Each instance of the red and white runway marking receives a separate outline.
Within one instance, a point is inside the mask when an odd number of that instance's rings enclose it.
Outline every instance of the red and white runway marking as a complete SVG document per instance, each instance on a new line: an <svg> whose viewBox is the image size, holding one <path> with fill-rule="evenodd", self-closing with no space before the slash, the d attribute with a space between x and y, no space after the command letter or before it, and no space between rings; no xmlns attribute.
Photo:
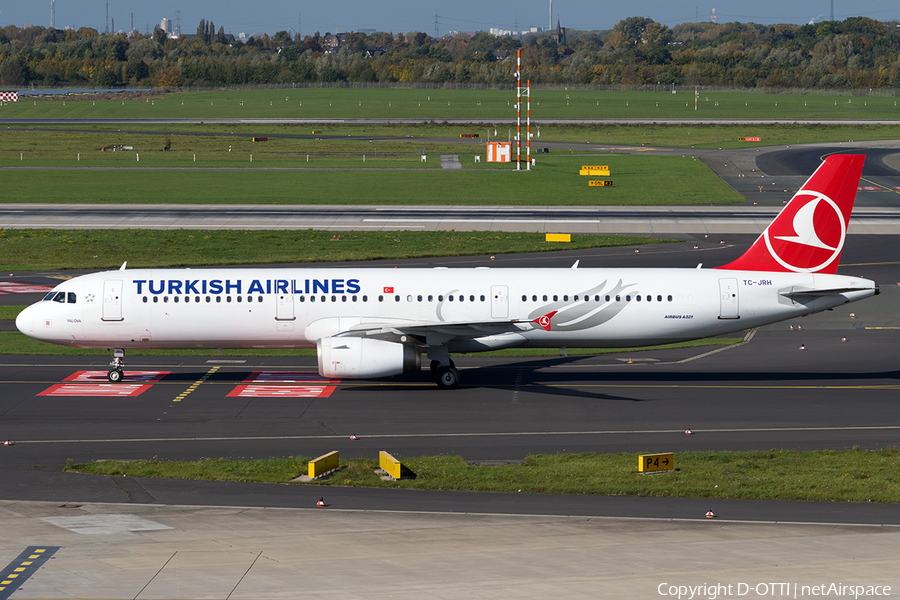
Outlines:
<svg viewBox="0 0 900 600"><path fill-rule="evenodd" d="M56 384L36 395L58 397L62 396L77 397L136 397L153 386L147 384L109 383L104 384L84 383L70 383L66 384Z"/></svg>
<svg viewBox="0 0 900 600"><path fill-rule="evenodd" d="M274 398L279 397L302 398L325 398L330 396L334 390L334 386L281 385L239 385L226 396L229 397L251 397L258 398L265 397Z"/></svg>
<svg viewBox="0 0 900 600"><path fill-rule="evenodd" d="M272 383L276 382L281 383L306 383L310 382L321 383L337 383L340 381L323 377L315 371L254 371L244 381L244 383Z"/></svg>
<svg viewBox="0 0 900 600"><path fill-rule="evenodd" d="M123 382L157 382L163 379L167 375L171 373L170 371L124 371ZM63 381L72 382L93 382L108 381L107 376L107 371L78 371L73 374L63 379Z"/></svg>

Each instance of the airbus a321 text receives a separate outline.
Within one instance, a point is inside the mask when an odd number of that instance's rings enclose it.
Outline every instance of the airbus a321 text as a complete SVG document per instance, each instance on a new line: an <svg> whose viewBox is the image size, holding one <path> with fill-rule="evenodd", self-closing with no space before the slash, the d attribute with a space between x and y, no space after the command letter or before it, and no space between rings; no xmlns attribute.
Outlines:
<svg viewBox="0 0 900 600"><path fill-rule="evenodd" d="M41 301L23 310L15 320L19 331L32 338L61 345L109 349L113 356L108 376L113 383L122 379L125 349L250 348L317 348L319 374L335 378L378 378L419 370L425 353L439 388L456 388L461 380L450 354L520 347L620 347L664 344L729 333L821 311L878 294L876 282L836 273L865 157L861 155L831 155L817 169L752 246L734 262L717 268L627 269L586 268L556 269L395 269L373 268L157 269L108 271L77 277L60 284Z"/></svg>

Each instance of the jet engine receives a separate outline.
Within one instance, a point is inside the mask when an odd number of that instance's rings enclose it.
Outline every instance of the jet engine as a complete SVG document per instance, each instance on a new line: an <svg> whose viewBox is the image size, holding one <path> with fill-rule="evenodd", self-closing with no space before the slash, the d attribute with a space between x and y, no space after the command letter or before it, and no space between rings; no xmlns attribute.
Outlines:
<svg viewBox="0 0 900 600"><path fill-rule="evenodd" d="M321 376L332 378L376 378L417 371L421 369L421 352L416 346L381 340L355 337L325 337L317 340L318 371Z"/></svg>

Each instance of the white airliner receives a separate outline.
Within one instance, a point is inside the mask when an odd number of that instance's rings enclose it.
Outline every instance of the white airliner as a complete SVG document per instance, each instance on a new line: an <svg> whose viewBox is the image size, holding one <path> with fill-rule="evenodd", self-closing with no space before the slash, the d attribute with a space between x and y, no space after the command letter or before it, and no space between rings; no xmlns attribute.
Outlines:
<svg viewBox="0 0 900 600"><path fill-rule="evenodd" d="M619 347L663 344L725 334L821 311L878 294L878 286L871 280L836 274L865 156L832 154L822 164L746 253L730 264L712 269L625 269L589 268L551 269L395 269L373 268L164 269L117 270L80 276L60 284L41 301L24 309L15 320L19 331L32 338L61 345L110 349L112 356L108 378L113 382L122 381L125 349L250 348L317 348L319 374L335 378L377 378L420 370L423 352L427 357L439 388L457 388L460 378L450 354L520 347Z"/></svg>

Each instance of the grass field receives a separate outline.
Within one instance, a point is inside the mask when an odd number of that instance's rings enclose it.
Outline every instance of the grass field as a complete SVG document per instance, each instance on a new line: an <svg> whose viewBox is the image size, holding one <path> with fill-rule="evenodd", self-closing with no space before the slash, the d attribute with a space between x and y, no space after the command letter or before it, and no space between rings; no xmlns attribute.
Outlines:
<svg viewBox="0 0 900 600"><path fill-rule="evenodd" d="M135 166L137 153L146 161L149 154L166 165L206 167L228 165L248 166L251 153L256 162L289 162L298 167L344 166L363 167L361 160L397 160L408 168L439 168L436 162L420 163L420 153L439 154L484 155L487 140L504 141L515 135L515 126L463 125L442 123L400 124L393 123L300 125L261 123L257 124L131 124L125 129L108 125L12 125L0 131L0 166L33 165L35 160L46 166ZM713 121L703 124L546 124L533 127L532 152L536 153L546 143L596 144L599 149L612 145L714 148L732 148L788 144L893 139L900 137L900 125L786 124L731 125ZM100 148L114 145L132 146L134 151L101 153ZM462 160L463 168L478 168L472 159ZM461 139L460 134L479 134L479 139ZM760 137L760 142L739 141L746 136ZM503 167L486 163L479 163L483 169ZM267 142L254 142L253 137L267 137ZM568 149L555 148L553 152L564 152ZM170 151L161 151L168 143Z"/></svg>
<svg viewBox="0 0 900 600"><path fill-rule="evenodd" d="M18 103L7 104L0 108L0 118L186 118L203 119L236 118L319 119L361 118L469 119L476 122L515 117L516 90L456 90L336 88L307 88L283 90L216 91L168 94L145 99L125 100L113 98L108 100L76 99L54 100L22 98ZM531 114L533 119L621 118L748 119L900 119L900 109L895 98L887 96L854 96L824 91L820 94L779 94L700 91L696 111L693 93L662 91L597 91L532 89Z"/></svg>
<svg viewBox="0 0 900 600"><path fill-rule="evenodd" d="M410 231L387 232L359 231L342 232L338 241L332 232L309 230L135 230L99 229L95 230L0 229L0 271L35 270L84 269L96 270L117 268L127 259L129 268L271 264L288 263L317 263L425 257L494 255L623 246L672 241L647 237L574 235L568 243L546 242L544 234L508 232L432 232Z"/></svg>
<svg viewBox="0 0 900 600"><path fill-rule="evenodd" d="M900 502L900 448L871 451L848 450L842 451L682 452L675 455L676 470L661 475L645 476L637 474L637 454L567 454L528 456L521 465L499 466L472 466L457 456L404 458L401 463L415 474L415 478L398 481L383 481L375 472L378 460L356 459L341 462L341 468L327 480L309 485L537 493L672 497L763 499L770 500L864 502ZM128 462L108 461L68 466L65 470L117 476L286 483L307 472L307 459L300 457L253 461L206 460L197 462L165 462L152 460Z"/></svg>
<svg viewBox="0 0 900 600"><path fill-rule="evenodd" d="M182 170L158 171L145 168L101 170L76 169L43 171L3 170L3 189L0 202L121 203L325 204L452 205L651 205L739 202L743 198L718 178L701 162L690 157L636 156L603 156L603 163L611 167L614 187L588 187L588 178L578 175L581 164L595 164L599 158L550 154L538 158L538 165L531 172L510 170L358 170L342 171L284 170L260 168L229 170ZM152 154L141 160L142 167L166 165L154 162L158 156ZM278 163L272 167L290 165Z"/></svg>

